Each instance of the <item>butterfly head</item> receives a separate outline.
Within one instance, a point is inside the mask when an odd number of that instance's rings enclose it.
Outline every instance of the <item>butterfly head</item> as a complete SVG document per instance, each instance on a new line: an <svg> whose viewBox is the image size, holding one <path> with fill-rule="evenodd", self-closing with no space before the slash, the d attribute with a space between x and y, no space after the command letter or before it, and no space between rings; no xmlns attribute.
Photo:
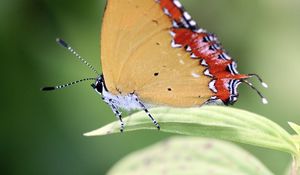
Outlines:
<svg viewBox="0 0 300 175"><path fill-rule="evenodd" d="M100 94L104 93L103 92L103 91L107 91L106 88L104 81L103 75L101 75L96 79L95 83L91 84L92 88L97 92Z"/></svg>

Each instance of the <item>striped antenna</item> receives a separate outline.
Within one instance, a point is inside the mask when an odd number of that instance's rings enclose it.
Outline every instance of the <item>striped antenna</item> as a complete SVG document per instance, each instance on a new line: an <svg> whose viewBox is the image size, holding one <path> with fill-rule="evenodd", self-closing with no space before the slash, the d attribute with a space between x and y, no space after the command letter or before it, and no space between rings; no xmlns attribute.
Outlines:
<svg viewBox="0 0 300 175"><path fill-rule="evenodd" d="M97 80L97 78L86 78L84 79L83 79L72 82L62 85L54 86L45 87L40 90L45 91L50 91L64 88L68 87L72 85L80 83L86 81L93 80Z"/></svg>
<svg viewBox="0 0 300 175"><path fill-rule="evenodd" d="M245 80L240 80L245 83L255 91L257 92L257 93L261 98L263 104L268 104L268 101L267 100L255 86L252 86L254 85L250 82L244 79Z"/></svg>
<svg viewBox="0 0 300 175"><path fill-rule="evenodd" d="M59 38L57 38L56 41L57 43L67 49L74 55L83 63L87 66L94 72L98 75L100 75L93 66L78 54L70 45L63 40Z"/></svg>

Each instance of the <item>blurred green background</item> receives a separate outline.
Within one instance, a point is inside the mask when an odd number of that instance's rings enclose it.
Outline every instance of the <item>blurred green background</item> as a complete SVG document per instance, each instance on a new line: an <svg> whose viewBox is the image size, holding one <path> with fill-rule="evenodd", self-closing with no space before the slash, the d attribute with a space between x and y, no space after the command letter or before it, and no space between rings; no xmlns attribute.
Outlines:
<svg viewBox="0 0 300 175"><path fill-rule="evenodd" d="M61 37L66 40L94 65L100 70L99 34L105 1L101 0L78 1L64 0L1 0L0 8L1 78L1 138L0 149L2 174L45 174L73 174L104 174L118 160L128 153L165 138L170 135L161 132L147 131L132 133L127 133L110 136L89 138L82 136L84 132L92 130L115 120L110 108L103 103L100 98L91 88L89 83L85 83L63 90L47 93L40 92L39 88L45 85L54 85L95 75L65 50L55 44L55 37ZM270 89L264 90L259 84L255 83L269 99L270 105L262 105L257 95L247 87L243 85L239 88L240 98L235 107L245 109L268 117L290 131L286 121L293 121L299 124L300 120L299 100L300 76L300 0L294 0L192 0L181 1L200 26L216 34L232 57L238 61L239 71L243 73L259 73L269 85ZM282 153L252 146L240 145L255 155L276 174L283 174L290 160L289 155Z"/></svg>

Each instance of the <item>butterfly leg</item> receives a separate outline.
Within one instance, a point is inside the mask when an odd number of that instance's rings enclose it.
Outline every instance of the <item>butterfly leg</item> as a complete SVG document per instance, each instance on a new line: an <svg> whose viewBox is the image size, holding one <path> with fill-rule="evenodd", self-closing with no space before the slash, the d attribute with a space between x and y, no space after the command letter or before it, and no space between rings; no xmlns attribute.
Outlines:
<svg viewBox="0 0 300 175"><path fill-rule="evenodd" d="M114 113L115 116L119 119L120 123L120 132L123 132L124 130L124 123L122 119L121 113L118 109L114 104L113 99L108 98L103 96L102 95L103 89L103 82L99 83L101 84L98 83L97 85L93 84L91 84L92 88L98 93L99 93L102 97L101 97L104 102L109 105Z"/></svg>
<svg viewBox="0 0 300 175"><path fill-rule="evenodd" d="M159 131L160 129L160 125L158 123L151 114L145 105L137 98L136 99L136 100L140 105L144 111L145 111L148 116L152 121L155 126L156 126Z"/></svg>
<svg viewBox="0 0 300 175"><path fill-rule="evenodd" d="M121 113L115 105L113 104L111 99L109 99L108 102L105 101L111 108L114 113L115 116L119 119L120 123L120 132L122 133L124 130L125 125L122 119L122 117Z"/></svg>

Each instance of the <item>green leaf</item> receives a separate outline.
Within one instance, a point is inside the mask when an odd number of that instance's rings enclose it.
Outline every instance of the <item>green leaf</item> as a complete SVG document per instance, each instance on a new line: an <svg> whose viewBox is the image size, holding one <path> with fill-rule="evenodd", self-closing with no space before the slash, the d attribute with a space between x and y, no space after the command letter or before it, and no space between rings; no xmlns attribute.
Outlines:
<svg viewBox="0 0 300 175"><path fill-rule="evenodd" d="M127 175L153 175L168 174L177 175L206 174L229 175L272 175L272 173L259 161L249 153L230 143L213 139L209 139L190 137L174 137L172 138L158 143L145 149L132 153L121 160L108 172L108 175L120 175L118 174Z"/></svg>
<svg viewBox="0 0 300 175"><path fill-rule="evenodd" d="M300 135L300 126L292 122L288 122L288 123L293 130L299 135Z"/></svg>
<svg viewBox="0 0 300 175"><path fill-rule="evenodd" d="M299 151L300 153L300 126L292 122L288 122L288 123L293 130L297 133L297 135L293 135L292 138L294 141L295 142L297 143L297 148ZM300 158L300 155L295 155L298 157L297 160ZM299 160L298 162L300 163Z"/></svg>
<svg viewBox="0 0 300 175"><path fill-rule="evenodd" d="M243 110L228 107L214 106L205 106L198 108L168 108L164 107L151 109L151 113L157 120L160 124L162 131L173 133L196 136L212 137L254 145L286 152L296 155L300 155L296 144L293 140L292 136L278 125L270 120L259 115ZM156 129L145 113L141 111L124 118L126 125L125 132L134 131L144 129L150 129L152 130ZM120 133L119 128L119 122L116 121L94 131L84 134L87 136L105 135L115 133Z"/></svg>

